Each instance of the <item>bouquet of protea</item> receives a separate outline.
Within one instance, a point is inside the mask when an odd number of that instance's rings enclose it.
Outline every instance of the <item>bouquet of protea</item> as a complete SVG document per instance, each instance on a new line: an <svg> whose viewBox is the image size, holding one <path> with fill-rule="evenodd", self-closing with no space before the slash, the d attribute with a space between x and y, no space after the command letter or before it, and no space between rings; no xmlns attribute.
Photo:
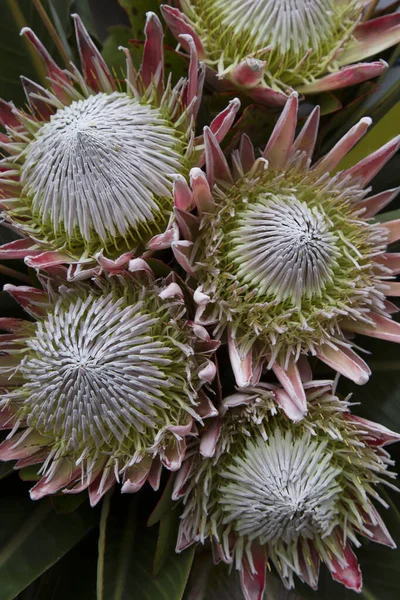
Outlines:
<svg viewBox="0 0 400 600"><path fill-rule="evenodd" d="M324 599L361 592L366 599L390 600L400 594L395 551L400 526L396 494L395 451L385 447L400 440L400 382L398 300L400 293L400 213L394 202L399 189L400 107L399 65L400 15L396 4L355 0L211 0L74 2L4 0L0 114L0 275L2 282L0 321L0 600L123 600Z"/></svg>

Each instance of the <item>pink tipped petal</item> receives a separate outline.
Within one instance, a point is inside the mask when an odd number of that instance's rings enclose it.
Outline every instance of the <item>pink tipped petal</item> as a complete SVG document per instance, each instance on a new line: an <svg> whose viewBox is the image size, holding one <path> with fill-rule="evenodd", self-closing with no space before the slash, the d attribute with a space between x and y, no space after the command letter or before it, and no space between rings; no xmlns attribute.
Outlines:
<svg viewBox="0 0 400 600"><path fill-rule="evenodd" d="M365 134L372 121L369 117L364 117L343 136L335 146L331 149L329 153L316 163L315 167L318 171L325 172L332 172L342 159Z"/></svg>
<svg viewBox="0 0 400 600"><path fill-rule="evenodd" d="M239 151L240 153L240 160L243 168L244 174L250 171L255 162L255 158L254 147L248 135L244 133L241 138Z"/></svg>
<svg viewBox="0 0 400 600"><path fill-rule="evenodd" d="M339 89L357 84L378 76L387 69L388 65L384 60L367 63L360 63L343 68L335 73L330 74L319 79L312 83L301 86L297 89L300 93L309 94L319 93Z"/></svg>
<svg viewBox="0 0 400 600"><path fill-rule="evenodd" d="M158 81L156 83L160 93L162 89L164 80L164 68L163 29L159 19L156 14L152 12L148 12L146 16L145 34L146 38L144 48L142 65L141 70L141 74L143 82L146 88L151 84L157 74Z"/></svg>
<svg viewBox="0 0 400 600"><path fill-rule="evenodd" d="M346 567L342 567L336 558L333 555L331 561L332 565L329 568L333 579L341 583L347 588L356 592L360 592L362 588L362 576L360 568L358 564L357 559L349 544L347 544L343 552L343 555L347 563Z"/></svg>
<svg viewBox="0 0 400 600"><path fill-rule="evenodd" d="M145 273L153 280L154 278L154 274L151 268L146 261L140 258L136 258L129 261L129 265L128 267L129 271L134 272L141 272L141 271Z"/></svg>
<svg viewBox="0 0 400 600"><path fill-rule="evenodd" d="M15 107L12 102L7 102L0 98L0 123L4 128L9 127L14 128L19 127L20 123L18 119L14 113Z"/></svg>
<svg viewBox="0 0 400 600"><path fill-rule="evenodd" d="M95 91L106 91L115 90L115 85L113 77L100 53L90 37L80 17L76 14L71 14L74 20L77 43L82 65L84 75L89 86Z"/></svg>
<svg viewBox="0 0 400 600"><path fill-rule="evenodd" d="M195 215L186 211L179 210L175 207L174 214L181 233L181 237L185 240L192 241L197 237L199 230L199 223L200 219Z"/></svg>
<svg viewBox="0 0 400 600"><path fill-rule="evenodd" d="M172 243L179 240L179 230L176 222L172 222L164 233L155 236L149 240L146 247L151 250L155 251L170 248Z"/></svg>
<svg viewBox="0 0 400 600"><path fill-rule="evenodd" d="M312 541L304 540L303 545L299 543L298 555L302 578L310 587L316 590L318 586L318 582L320 563L320 559L318 553L315 549Z"/></svg>
<svg viewBox="0 0 400 600"><path fill-rule="evenodd" d="M262 600L264 593L266 577L266 562L265 553L263 547L254 542L253 543L251 549L252 558L255 571L253 574L247 560L242 561L242 564L240 572L240 580L243 593L246 600Z"/></svg>
<svg viewBox="0 0 400 600"><path fill-rule="evenodd" d="M216 373L216 367L214 363L210 360L208 360L205 366L199 371L198 376L201 380L210 383L214 380Z"/></svg>
<svg viewBox="0 0 400 600"><path fill-rule="evenodd" d="M304 152L309 160L311 159L313 154L317 137L320 117L320 107L316 106L309 116L296 139L292 147L292 152Z"/></svg>
<svg viewBox="0 0 400 600"><path fill-rule="evenodd" d="M191 191L187 183L185 178L181 175L178 174L173 177L174 181L173 187L174 203L175 207L181 210L191 210L193 200Z"/></svg>
<svg viewBox="0 0 400 600"><path fill-rule="evenodd" d="M89 493L89 499L91 508L92 507L96 506L101 499L112 487L116 482L115 475L113 469L107 468L91 483L88 489Z"/></svg>
<svg viewBox="0 0 400 600"><path fill-rule="evenodd" d="M45 475L30 491L30 496L32 500L38 500L50 494L57 492L70 483L78 478L81 473L81 469L77 468L73 469L71 464L67 460L63 460L57 469L54 475L48 480Z"/></svg>
<svg viewBox="0 0 400 600"><path fill-rule="evenodd" d="M368 366L354 351L349 348L334 349L324 344L317 354L318 358L335 370L359 385L363 385L368 382L371 372Z"/></svg>
<svg viewBox="0 0 400 600"><path fill-rule="evenodd" d="M46 314L46 310L48 303L48 297L46 293L39 289L27 286L15 286L11 284L6 284L3 289L9 293L26 311L35 316L40 317L44 316Z"/></svg>
<svg viewBox="0 0 400 600"><path fill-rule="evenodd" d="M193 459L186 459L183 463L181 468L176 475L172 494L172 500L176 501L180 499L185 493L185 487L191 473L193 465Z"/></svg>
<svg viewBox="0 0 400 600"><path fill-rule="evenodd" d="M36 432L30 432L27 436L25 430L13 436L9 439L4 440L0 445L0 460L5 461L24 459L34 454L42 449L48 443L49 439Z"/></svg>
<svg viewBox="0 0 400 600"><path fill-rule="evenodd" d="M200 445L200 453L203 457L208 458L212 457L214 454L217 442L219 438L221 429L221 423L220 419L215 419L209 426L207 430L202 435Z"/></svg>
<svg viewBox="0 0 400 600"><path fill-rule="evenodd" d="M182 300L184 299L184 295L182 290L178 284L173 282L172 282L160 292L159 297L163 299L176 297Z"/></svg>
<svg viewBox="0 0 400 600"><path fill-rule="evenodd" d="M186 95L186 105L189 105L198 94L198 86L199 64L196 47L192 36L183 34L179 36L179 40L182 44L186 42L190 50L190 61L188 73L188 81Z"/></svg>
<svg viewBox="0 0 400 600"><path fill-rule="evenodd" d="M162 470L162 464L158 457L154 457L149 474L147 480L149 484L154 491L158 491L160 485Z"/></svg>
<svg viewBox="0 0 400 600"><path fill-rule="evenodd" d="M376 542L394 549L397 547L395 542L391 536L383 520L374 506L371 505L369 508L369 513L365 519L365 523L370 533L369 534L364 530L361 534Z"/></svg>
<svg viewBox="0 0 400 600"><path fill-rule="evenodd" d="M363 218L370 218L374 216L395 198L398 194L400 190L400 187L388 190L367 198L359 203L359 208L364 208L365 212L362 214Z"/></svg>
<svg viewBox="0 0 400 600"><path fill-rule="evenodd" d="M62 90L62 85L56 85L56 83L69 85L69 80L65 72L58 66L42 43L31 29L25 26L21 31L21 35L26 36L29 41L34 47L44 62L46 66L49 76L53 83L56 93L60 90Z"/></svg>
<svg viewBox="0 0 400 600"><path fill-rule="evenodd" d="M18 319L5 317L0 317L0 330L3 330L13 332L17 332L24 328L27 324L27 322L22 319Z"/></svg>
<svg viewBox="0 0 400 600"><path fill-rule="evenodd" d="M187 18L184 14L177 9L166 5L161 5L160 9L165 20L168 26L177 40L179 41L179 37L183 34L187 34L193 38L197 51L197 53L200 59L204 58L206 55L202 42ZM190 46L184 37L181 42L186 51L190 52Z"/></svg>
<svg viewBox="0 0 400 600"><path fill-rule="evenodd" d="M342 178L350 176L352 185L356 184L360 187L365 187L375 176L398 150L400 146L400 136L397 136L377 150L346 171L343 171Z"/></svg>
<svg viewBox="0 0 400 600"><path fill-rule="evenodd" d="M101 268L111 274L116 273L122 269L126 267L132 258L133 252L128 252L121 255L118 259L114 260L109 259L105 257L102 250L94 256L95 257Z"/></svg>
<svg viewBox="0 0 400 600"><path fill-rule="evenodd" d="M45 268L66 263L70 260L70 256L61 252L55 251L50 251L44 252L37 254L33 256L29 254L25 259L25 263L30 267L38 269Z"/></svg>
<svg viewBox="0 0 400 600"><path fill-rule="evenodd" d="M368 445L377 446L385 446L400 441L400 434L393 431L380 424L358 416L350 413L346 413L345 416L347 420L359 426L359 429L367 433L372 438Z"/></svg>
<svg viewBox="0 0 400 600"><path fill-rule="evenodd" d="M177 261L188 274L193 275L194 271L192 267L190 259L192 252L193 242L186 240L174 242L171 245L175 258Z"/></svg>
<svg viewBox="0 0 400 600"><path fill-rule="evenodd" d="M215 206L213 198L205 173L199 168L196 167L191 169L190 174L190 181L193 192L193 198L200 216L201 216L205 213L209 213L214 210Z"/></svg>
<svg viewBox="0 0 400 600"><path fill-rule="evenodd" d="M204 127L205 156L207 168L207 178L210 186L213 186L215 182L221 181L233 184L232 176L228 164L215 136L209 127Z"/></svg>
<svg viewBox="0 0 400 600"><path fill-rule="evenodd" d="M125 53L126 59L126 78L129 83L134 87L136 87L137 79L138 76L132 60L132 56L128 48L123 47L119 45L118 49Z"/></svg>
<svg viewBox="0 0 400 600"><path fill-rule="evenodd" d="M56 110L54 106L48 103L49 98L45 89L36 83L25 77L21 76L21 80L28 102L33 114L38 118L47 121Z"/></svg>
<svg viewBox="0 0 400 600"><path fill-rule="evenodd" d="M386 295L392 297L399 297L400 295L400 282L395 282L385 281L385 285L388 289L385 292Z"/></svg>
<svg viewBox="0 0 400 600"><path fill-rule="evenodd" d="M281 108L285 105L289 97L281 92L279 92L274 90L268 87L260 86L253 87L249 92L252 98L258 103L264 104L271 107L277 107Z"/></svg>
<svg viewBox="0 0 400 600"><path fill-rule="evenodd" d="M391 315L396 313L399 312L400 308L395 304L391 302L386 299L384 302L384 308L387 314Z"/></svg>
<svg viewBox="0 0 400 600"><path fill-rule="evenodd" d="M183 531L182 527L179 528L179 529L176 547L175 546L175 551L176 553L180 553L191 545L196 541L194 538L190 538L186 537Z"/></svg>
<svg viewBox="0 0 400 600"><path fill-rule="evenodd" d="M303 384L311 382L313 376L311 367L307 358L305 355L301 355L298 360L297 363L297 367L299 371L300 377Z"/></svg>
<svg viewBox="0 0 400 600"><path fill-rule="evenodd" d="M280 116L267 145L263 153L263 157L267 159L271 166L275 169L280 169L284 167L287 161L291 151L297 122L298 97L297 93L293 93L287 102L283 111Z"/></svg>
<svg viewBox="0 0 400 600"><path fill-rule="evenodd" d="M0 260L15 259L21 258L24 259L27 255L34 256L42 253L42 249L39 249L32 240L28 238L24 238L13 241L0 246Z"/></svg>
<svg viewBox="0 0 400 600"><path fill-rule="evenodd" d="M400 343L400 324L386 317L373 313L369 313L368 318L372 320L374 324L369 324L358 322L354 322L350 320L346 320L341 323L343 328L353 332L362 334L367 336L390 341Z"/></svg>
<svg viewBox="0 0 400 600"><path fill-rule="evenodd" d="M221 142L229 131L230 130L236 115L240 107L240 101L238 98L234 98L234 99L230 101L227 108L216 116L210 125L210 129L215 136L216 142Z"/></svg>
<svg viewBox="0 0 400 600"><path fill-rule="evenodd" d="M285 413L292 421L297 422L303 418L305 413L303 409L299 407L299 403L294 401L283 389L279 388L273 391L278 405L282 408Z"/></svg>
<svg viewBox="0 0 400 600"><path fill-rule="evenodd" d="M400 274L400 253L386 253L381 255L374 258L375 262L381 264L392 271L393 275Z"/></svg>
<svg viewBox="0 0 400 600"><path fill-rule="evenodd" d="M388 234L388 244L398 241L400 238L400 219L384 223L381 225L387 230Z"/></svg>
<svg viewBox="0 0 400 600"><path fill-rule="evenodd" d="M233 82L241 87L252 88L261 83L263 78L266 62L253 58L247 58L239 63L233 70L230 77Z"/></svg>
<svg viewBox="0 0 400 600"><path fill-rule="evenodd" d="M229 331L228 333L228 347L230 360L233 372L235 376L236 383L238 387L247 387L252 381L253 372L252 363L252 353L251 349L243 359L239 354L239 352L236 343Z"/></svg>
<svg viewBox="0 0 400 600"><path fill-rule="evenodd" d="M358 24L353 33L354 39L338 57L338 62L343 65L350 64L382 52L388 48L400 42L400 13L396 12Z"/></svg>
<svg viewBox="0 0 400 600"><path fill-rule="evenodd" d="M181 466L185 455L186 449L186 443L184 438L180 440L175 440L174 445L164 448L162 448L160 452L160 458L161 462L168 470L173 471L177 471Z"/></svg>
<svg viewBox="0 0 400 600"><path fill-rule="evenodd" d="M146 456L141 462L129 467L125 473L124 483L121 489L121 493L134 493L140 490L146 481L148 477L152 463L152 459L150 456Z"/></svg>
<svg viewBox="0 0 400 600"><path fill-rule="evenodd" d="M296 363L292 357L289 363L287 370L282 369L276 362L272 368L276 376L284 389L303 416L307 413L307 402L305 393L300 374Z"/></svg>
<svg viewBox="0 0 400 600"><path fill-rule="evenodd" d="M218 415L218 411L213 404L206 394L200 389L199 396L199 404L195 409L197 413L201 419L205 419L215 417Z"/></svg>

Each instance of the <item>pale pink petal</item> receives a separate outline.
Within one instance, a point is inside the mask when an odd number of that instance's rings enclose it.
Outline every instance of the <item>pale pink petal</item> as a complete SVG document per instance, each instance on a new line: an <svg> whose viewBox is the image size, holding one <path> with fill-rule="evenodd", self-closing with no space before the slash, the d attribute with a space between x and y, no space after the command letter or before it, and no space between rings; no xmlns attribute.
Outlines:
<svg viewBox="0 0 400 600"><path fill-rule="evenodd" d="M194 271L190 260L193 246L193 242L186 240L180 240L182 241L173 242L171 245L172 250L177 261L188 274L193 275Z"/></svg>
<svg viewBox="0 0 400 600"><path fill-rule="evenodd" d="M348 320L343 321L341 324L344 329L379 339L383 339L394 342L400 343L400 324L384 316L373 313L368 313L368 318L372 320L374 324L369 324Z"/></svg>
<svg viewBox="0 0 400 600"><path fill-rule="evenodd" d="M216 138L209 127L205 127L204 130L205 157L207 170L207 178L210 186L219 181L233 183L232 176L228 164Z"/></svg>
<svg viewBox="0 0 400 600"><path fill-rule="evenodd" d="M201 380L210 383L214 380L216 373L216 367L215 363L210 360L207 360L207 362L205 366L199 371L198 376Z"/></svg>
<svg viewBox="0 0 400 600"><path fill-rule="evenodd" d="M151 268L148 263L144 260L140 258L136 258L129 261L129 265L128 267L129 271L134 272L138 272L142 271L146 273L153 281L154 277L154 274Z"/></svg>
<svg viewBox="0 0 400 600"><path fill-rule="evenodd" d="M395 282L385 281L385 285L388 289L385 292L386 295L392 297L399 297L400 295L400 282Z"/></svg>
<svg viewBox="0 0 400 600"><path fill-rule="evenodd" d="M221 142L225 136L230 130L236 115L239 109L241 104L239 98L235 98L230 101L227 108L217 115L211 123L210 128L212 132L215 136L216 142Z"/></svg>
<svg viewBox="0 0 400 600"><path fill-rule="evenodd" d="M285 370L276 363L274 364L272 368L276 376L284 389L303 416L307 413L307 401L301 377L295 361L292 357L286 370Z"/></svg>
<svg viewBox="0 0 400 600"><path fill-rule="evenodd" d="M186 33L192 37L196 46L197 52L200 59L204 58L206 55L202 42L188 19L184 14L177 9L166 5L161 5L160 9L165 20L175 37L179 42L179 36ZM187 41L183 37L182 44L186 51L190 52L190 47Z"/></svg>
<svg viewBox="0 0 400 600"><path fill-rule="evenodd" d="M345 376L359 385L364 385L368 381L371 374L370 368L368 366L354 351L349 348L342 348L336 350L325 344L319 348L319 352L317 354L318 358L331 367L339 373Z"/></svg>
<svg viewBox="0 0 400 600"><path fill-rule="evenodd" d="M89 493L89 499L91 508L92 507L96 506L101 499L112 487L116 482L114 471L113 469L109 467L102 472L90 485L88 489Z"/></svg>
<svg viewBox="0 0 400 600"><path fill-rule="evenodd" d="M45 316L48 303L48 296L44 291L28 286L15 286L11 284L6 284L3 289L9 293L27 312L35 316L40 317Z"/></svg>
<svg viewBox="0 0 400 600"><path fill-rule="evenodd" d="M332 172L335 168L351 149L365 134L372 121L369 117L364 117L344 135L330 151L321 160L317 162L313 168L321 172Z"/></svg>
<svg viewBox="0 0 400 600"><path fill-rule="evenodd" d="M27 436L25 430L14 435L9 439L4 440L0 445L0 460L4 461L17 460L26 458L40 450L48 443L49 439L36 432L32 431Z"/></svg>
<svg viewBox="0 0 400 600"><path fill-rule="evenodd" d="M312 540L303 539L299 544L298 555L302 578L312 589L316 590L318 586L318 582L320 563L319 554L315 548ZM308 554L305 556L305 551Z"/></svg>
<svg viewBox="0 0 400 600"><path fill-rule="evenodd" d="M171 445L165 448L161 448L159 454L161 462L168 470L173 471L177 471L181 466L185 455L186 449L186 443L185 439L178 440L176 439L173 445Z"/></svg>
<svg viewBox="0 0 400 600"><path fill-rule="evenodd" d="M380 224L383 227L387 230L388 234L388 242L389 244L397 241L400 239L400 219L395 220Z"/></svg>
<svg viewBox="0 0 400 600"><path fill-rule="evenodd" d="M360 426L360 430L367 432L372 439L368 443L373 446L385 446L400 441L400 434L393 431L380 424L358 416L350 413L344 413L345 419Z"/></svg>
<svg viewBox="0 0 400 600"><path fill-rule="evenodd" d="M247 561L243 559L240 571L240 580L243 593L246 600L262 600L264 594L266 574L266 560L264 548L253 541L251 551L254 567L256 572L252 573Z"/></svg>
<svg viewBox="0 0 400 600"><path fill-rule="evenodd" d="M320 117L320 107L316 106L311 113L293 144L292 149L292 153L299 152L304 152L309 159L311 159L313 154L317 137Z"/></svg>
<svg viewBox="0 0 400 600"><path fill-rule="evenodd" d="M343 556L347 563L346 567L342 567L336 558L332 555L331 564L329 568L333 579L341 583L347 588L356 592L360 592L362 588L362 576L360 568L358 564L357 559L349 544L347 544L343 551Z"/></svg>
<svg viewBox="0 0 400 600"><path fill-rule="evenodd" d="M172 243L179 240L179 230L177 225L174 220L167 228L165 232L152 237L149 241L146 246L149 249L155 251L170 248Z"/></svg>
<svg viewBox="0 0 400 600"><path fill-rule="evenodd" d="M205 213L211 213L215 208L213 197L205 173L199 168L196 167L191 169L190 174L190 181L193 192L193 198L200 215L201 216Z"/></svg>
<svg viewBox="0 0 400 600"><path fill-rule="evenodd" d="M141 74L143 82L146 88L149 86L157 74L158 80L156 83L159 90L161 92L164 80L164 68L163 29L160 21L156 14L149 11L146 15L145 34L146 38L141 69Z"/></svg>
<svg viewBox="0 0 400 600"><path fill-rule="evenodd" d="M251 89L248 92L251 96L257 103L261 103L267 105L265 106L277 107L281 108L285 105L288 99L288 96L281 92L276 91L266 86L261 86L261 85Z"/></svg>
<svg viewBox="0 0 400 600"><path fill-rule="evenodd" d="M192 241L197 237L199 230L200 219L195 215L189 212L185 211L175 208L174 212L177 224L181 233L181 237L187 240Z"/></svg>
<svg viewBox="0 0 400 600"><path fill-rule="evenodd" d="M235 67L230 75L230 79L236 84L242 87L249 88L253 88L263 81L265 67L267 63L255 58L246 58Z"/></svg>
<svg viewBox="0 0 400 600"><path fill-rule="evenodd" d="M58 466L54 475L49 479L45 476L41 478L39 482L30 490L30 496L32 500L38 500L49 494L53 494L77 479L81 473L81 468L73 468L70 462L66 460L62 460L60 465Z"/></svg>
<svg viewBox="0 0 400 600"><path fill-rule="evenodd" d="M104 257L103 250L102 250L94 256L101 268L111 274L116 273L127 266L133 255L133 252L128 252L123 254L115 260L107 259L109 258Z"/></svg>
<svg viewBox="0 0 400 600"><path fill-rule="evenodd" d="M135 493L140 490L146 481L148 477L152 463L152 459L149 455L141 461L128 468L125 473L124 478L124 482L121 489L121 493Z"/></svg>
<svg viewBox="0 0 400 600"><path fill-rule="evenodd" d="M369 534L362 530L362 535L376 542L394 549L397 547L395 542L391 536L383 520L374 506L371 504L369 508L369 514L364 516L365 523L367 527L371 534Z"/></svg>
<svg viewBox="0 0 400 600"><path fill-rule="evenodd" d="M162 469L162 464L159 458L155 457L153 460L147 481L153 490L156 491L159 489L161 479Z"/></svg>
<svg viewBox="0 0 400 600"><path fill-rule="evenodd" d="M30 267L38 269L42 269L56 265L60 265L71 261L71 256L62 253L57 251L48 251L37 254L31 255L29 252L29 255L25 257L25 263Z"/></svg>
<svg viewBox="0 0 400 600"><path fill-rule="evenodd" d="M308 359L305 355L301 355L298 360L297 362L297 366L303 385L306 383L311 382L313 377L312 370L309 363Z"/></svg>
<svg viewBox="0 0 400 600"><path fill-rule="evenodd" d="M182 300L184 299L184 295L182 290L180 286L176 283L172 282L166 286L159 294L159 297L163 299L176 297L181 299Z"/></svg>
<svg viewBox="0 0 400 600"><path fill-rule="evenodd" d="M175 548L175 552L178 553L182 552L184 550L195 542L195 538L189 538L185 536L182 526L180 526L178 533L177 543Z"/></svg>
<svg viewBox="0 0 400 600"><path fill-rule="evenodd" d="M352 185L356 184L361 187L365 187L398 150L400 146L400 136L397 136L390 141L346 171L342 171L342 178L350 176Z"/></svg>
<svg viewBox="0 0 400 600"><path fill-rule="evenodd" d="M217 416L218 412L208 396L200 389L198 396L199 405L194 409L201 419L205 419Z"/></svg>
<svg viewBox="0 0 400 600"><path fill-rule="evenodd" d="M282 408L285 413L292 421L297 422L303 418L305 414L304 410L300 407L298 402L294 401L286 392L286 391L280 388L274 389L274 395L278 405Z"/></svg>
<svg viewBox="0 0 400 600"><path fill-rule="evenodd" d="M358 207L366 209L362 216L364 218L370 218L374 216L395 198L398 194L400 190L400 187L388 190L367 198L359 203Z"/></svg>
<svg viewBox="0 0 400 600"><path fill-rule="evenodd" d="M252 351L250 350L245 357L241 357L238 350L235 339L234 339L228 330L228 347L230 360L233 372L235 376L236 384L240 387L247 387L252 381L253 372L252 363Z"/></svg>
<svg viewBox="0 0 400 600"><path fill-rule="evenodd" d="M184 461L180 469L177 473L175 477L173 490L172 495L172 499L175 501L180 499L185 493L185 487L191 473L193 466L193 459L191 458Z"/></svg>
<svg viewBox="0 0 400 600"><path fill-rule="evenodd" d="M396 12L387 15L358 24L353 32L354 39L338 57L338 62L343 65L350 64L382 52L388 48L400 42L400 13Z"/></svg>
<svg viewBox="0 0 400 600"><path fill-rule="evenodd" d="M132 56L128 48L120 46L117 48L122 51L123 51L126 57L126 78L129 83L134 87L136 87L138 74L133 64Z"/></svg>
<svg viewBox="0 0 400 600"><path fill-rule="evenodd" d="M277 122L267 145L264 150L263 155L274 169L280 169L285 166L292 148L297 121L298 95L294 91L288 100Z"/></svg>
<svg viewBox="0 0 400 600"><path fill-rule="evenodd" d="M21 258L24 259L27 255L34 256L43 252L43 250L36 245L32 240L28 238L24 238L13 241L0 246L0 260L15 259Z"/></svg>
<svg viewBox="0 0 400 600"><path fill-rule="evenodd" d="M394 275L400 274L400 253L386 253L379 256L374 257L374 261L385 266L387 268L391 270Z"/></svg>
<svg viewBox="0 0 400 600"><path fill-rule="evenodd" d="M214 454L217 442L219 438L221 429L221 423L220 419L215 419L208 427L202 435L200 443L200 453L203 457L208 458L212 457Z"/></svg>
<svg viewBox="0 0 400 600"><path fill-rule="evenodd" d="M115 85L113 77L99 51L91 39L81 19L78 14L71 14L74 20L77 43L82 65L83 72L88 85L95 91L108 91L115 90Z"/></svg>
<svg viewBox="0 0 400 600"><path fill-rule="evenodd" d="M300 93L309 94L319 93L339 89L357 84L370 79L376 77L386 70L388 66L384 60L367 63L359 63L355 65L344 67L335 73L330 74L318 79L312 83L301 86L297 89Z"/></svg>

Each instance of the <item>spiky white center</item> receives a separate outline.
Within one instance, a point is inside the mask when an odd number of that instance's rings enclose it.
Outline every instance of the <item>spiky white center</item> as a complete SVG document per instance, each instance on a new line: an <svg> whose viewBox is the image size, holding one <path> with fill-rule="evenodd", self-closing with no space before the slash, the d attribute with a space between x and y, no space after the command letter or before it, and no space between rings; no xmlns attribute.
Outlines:
<svg viewBox="0 0 400 600"><path fill-rule="evenodd" d="M182 157L179 152L179 142L175 132L158 110L143 104L125 94L115 92L110 95L102 93L72 103L54 114L49 122L43 125L34 139L27 148L21 174L24 195L30 199L34 214L40 214L42 220L49 222L54 232L59 232L61 228L71 237L77 234L86 241L91 241L94 231L103 242L109 237L125 236L131 228L154 219L154 215L160 210L158 199L171 196L171 175L181 170Z"/></svg>
<svg viewBox="0 0 400 600"><path fill-rule="evenodd" d="M332 225L326 215L315 207L311 208L304 202L299 201L295 196L276 196L270 193L260 196L257 203L249 205L240 219L240 225L231 232L232 248L227 260L233 260L237 266L238 277L244 282L257 289L257 293L273 296L276 300L289 299L295 304L300 304L303 297L309 298L315 295L320 296L327 282L332 280L332 270L339 252L335 245L336 235L330 229Z"/></svg>
<svg viewBox="0 0 400 600"><path fill-rule="evenodd" d="M220 12L222 23L227 26L233 27L238 35L245 33L250 34L260 49L270 44L273 49L277 48L284 52L291 50L295 51L311 49L318 49L323 42L332 35L332 18L335 8L335 0L215 0L215 8Z"/></svg>
<svg viewBox="0 0 400 600"><path fill-rule="evenodd" d="M157 411L169 407L164 398L166 391L176 385L181 388L170 365L173 358L172 346L152 337L152 327L158 318L147 313L142 301L130 306L123 306L123 299L116 300L111 293L100 297L90 294L85 298L76 298L65 307L65 299L58 301L53 313L49 314L46 320L37 324L36 335L27 342L31 351L20 367L26 382L24 386L25 406L28 415L27 423L42 433L52 435L70 449L78 450L83 447L100 448L114 440L113 444L122 444L133 428L141 433L145 426L155 427L158 423Z"/></svg>
<svg viewBox="0 0 400 600"><path fill-rule="evenodd" d="M232 465L221 475L228 481L221 490L221 504L226 515L224 522L233 524L234 529L242 536L259 540L261 544L282 540L288 543L297 540L300 536L313 539L317 533L324 537L331 532L336 523L337 505L342 489L338 482L338 477L341 471L331 464L332 454L326 450L326 442L311 441L309 433L295 439L290 431L283 435L280 429L275 429L266 442L261 438L249 441L242 457L234 459Z"/></svg>

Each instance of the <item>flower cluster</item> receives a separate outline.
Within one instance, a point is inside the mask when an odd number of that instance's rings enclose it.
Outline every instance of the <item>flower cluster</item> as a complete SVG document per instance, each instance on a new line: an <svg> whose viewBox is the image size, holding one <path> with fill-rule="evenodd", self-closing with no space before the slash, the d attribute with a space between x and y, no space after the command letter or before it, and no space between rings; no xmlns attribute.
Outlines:
<svg viewBox="0 0 400 600"><path fill-rule="evenodd" d="M0 316L0 427L7 432L0 444L0 461L16 461L15 468L35 467L37 481L30 491L31 499L86 491L93 506L115 485L125 493L138 492L146 482L158 491L163 468L174 473L173 500L181 511L177 553L192 544L210 544L215 562L223 561L238 570L245 600L261 600L272 567L289 589L295 585L295 576L317 589L320 563L325 563L334 579L359 592L363 580L353 548L360 545L359 536L395 547L374 502L387 506L378 486L393 486L392 461L384 446L400 439L397 433L351 413L349 400L335 396L333 382L314 380L309 361L310 356L360 385L367 382L372 372L356 351L356 333L400 343L400 324L391 318L398 308L386 298L400 296L400 255L389 246L400 239L400 219L380 223L372 218L396 196L398 188L371 195L370 181L400 148L400 135L347 170L339 170L341 161L366 132L372 121L364 116L323 156L314 157L319 132L320 110L316 106L301 125L297 109L301 96L352 85L378 74L386 66L381 62L352 64L400 41L399 13L364 22L361 1L180 0L179 6L162 6L164 18L183 48L189 51L187 75L172 86L172 74L165 74L162 22L153 12L147 15L142 65L137 71L126 48L126 83L117 82L76 14L74 20L82 68L61 69L30 28L22 31L47 66L49 88L22 78L29 106L26 110L0 100L1 137L0 198L3 222L21 237L0 247L0 259L24 259L38 287L8 285L4 288L30 316L26 320ZM255 101L284 107L265 146L259 150L245 133L229 156L221 146L241 106L236 97L199 132L195 130L207 70L211 84L247 92ZM235 381L237 392L227 394L225 381Z"/></svg>

